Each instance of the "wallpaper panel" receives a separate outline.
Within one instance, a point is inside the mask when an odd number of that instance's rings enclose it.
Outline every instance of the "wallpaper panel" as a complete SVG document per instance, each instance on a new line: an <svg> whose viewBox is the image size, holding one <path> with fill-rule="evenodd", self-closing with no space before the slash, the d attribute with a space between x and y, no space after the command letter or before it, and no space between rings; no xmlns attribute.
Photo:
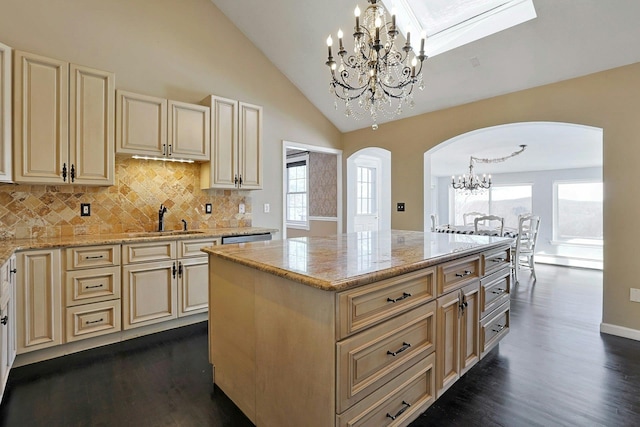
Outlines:
<svg viewBox="0 0 640 427"><path fill-rule="evenodd" d="M323 217L337 217L337 156L333 154L310 152L309 157L309 215Z"/></svg>

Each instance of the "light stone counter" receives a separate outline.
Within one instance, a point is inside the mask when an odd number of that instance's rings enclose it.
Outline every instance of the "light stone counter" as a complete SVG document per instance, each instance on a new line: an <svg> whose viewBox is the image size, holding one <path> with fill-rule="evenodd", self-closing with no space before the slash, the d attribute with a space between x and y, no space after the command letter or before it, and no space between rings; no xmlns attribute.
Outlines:
<svg viewBox="0 0 640 427"><path fill-rule="evenodd" d="M161 232L137 232L114 234L89 235L48 238L22 239L0 240L0 266L17 251L39 249L112 244L120 244L124 243L180 239L180 240L253 234L274 233L278 231L274 229L255 227L242 227L240 228L223 228L196 230L191 230L186 234L178 230Z"/></svg>
<svg viewBox="0 0 640 427"><path fill-rule="evenodd" d="M329 291L338 291L393 277L453 259L481 252L494 247L502 246L511 239L498 237L394 230L387 232L362 232L320 237L306 237L222 246L202 249L208 254L225 259L310 286Z"/></svg>

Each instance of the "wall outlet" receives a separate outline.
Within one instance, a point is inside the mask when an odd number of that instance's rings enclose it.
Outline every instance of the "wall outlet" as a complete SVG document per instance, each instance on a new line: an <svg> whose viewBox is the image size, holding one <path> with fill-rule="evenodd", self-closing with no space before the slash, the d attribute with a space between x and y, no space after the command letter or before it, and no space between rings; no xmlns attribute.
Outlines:
<svg viewBox="0 0 640 427"><path fill-rule="evenodd" d="M207 214L211 214L212 212L212 205L211 203L207 203L205 206L205 213Z"/></svg>
<svg viewBox="0 0 640 427"><path fill-rule="evenodd" d="M88 203L81 203L81 216L90 216L90 204Z"/></svg>
<svg viewBox="0 0 640 427"><path fill-rule="evenodd" d="M640 302L640 289L632 288L630 290L630 301L635 302Z"/></svg>
<svg viewBox="0 0 640 427"><path fill-rule="evenodd" d="M244 214L245 212L245 205L244 203L240 203L239 206L239 212L240 214Z"/></svg>
<svg viewBox="0 0 640 427"><path fill-rule="evenodd" d="M270 205L269 203L265 203L264 206L264 213L269 213L270 211Z"/></svg>
<svg viewBox="0 0 640 427"><path fill-rule="evenodd" d="M405 203L401 202L398 202L397 205L397 211L400 212L404 212L405 210Z"/></svg>

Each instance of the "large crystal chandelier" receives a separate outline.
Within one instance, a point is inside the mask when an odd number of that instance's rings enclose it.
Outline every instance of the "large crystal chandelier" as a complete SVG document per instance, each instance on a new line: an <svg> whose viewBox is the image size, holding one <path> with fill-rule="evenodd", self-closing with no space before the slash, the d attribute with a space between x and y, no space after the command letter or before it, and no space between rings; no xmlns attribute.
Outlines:
<svg viewBox="0 0 640 427"><path fill-rule="evenodd" d="M451 184L454 189L461 190L466 194L478 194L491 187L492 183L491 179L491 175L483 175L482 179L475 173L473 168L474 162L481 163L496 163L503 162L524 152L526 148L526 145L520 145L520 149L506 156L498 158L481 158L470 156L469 175L464 174L458 177L457 182L454 175L451 178Z"/></svg>
<svg viewBox="0 0 640 427"><path fill-rule="evenodd" d="M394 44L399 33L396 24L396 17L394 12L389 23L383 6L376 0L368 0L369 5L366 9L361 23L359 6L355 8L355 16L354 47L353 54L347 52L343 45L343 32L338 30L339 48L338 52L339 58L337 63L332 56L333 39L330 35L327 40L328 50L328 59L326 63L331 71L330 91L338 98L333 102L337 110L339 98L345 105L345 115L357 119L368 113L373 121L372 129L376 130L378 126L377 122L380 117L390 119L402 113L403 104L411 109L414 105L412 89L417 82L419 89L425 89L421 71L423 63L427 57L424 52L426 33L422 33L420 53L415 56L411 43L411 32L407 31L405 44L399 48Z"/></svg>

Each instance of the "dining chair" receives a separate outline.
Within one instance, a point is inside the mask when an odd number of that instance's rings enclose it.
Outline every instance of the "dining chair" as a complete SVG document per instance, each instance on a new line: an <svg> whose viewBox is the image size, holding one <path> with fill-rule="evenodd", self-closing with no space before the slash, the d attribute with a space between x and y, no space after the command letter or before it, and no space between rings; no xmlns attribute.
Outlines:
<svg viewBox="0 0 640 427"><path fill-rule="evenodd" d="M430 215L431 221L431 231L434 232L438 224L438 215L436 214L432 214Z"/></svg>
<svg viewBox="0 0 640 427"><path fill-rule="evenodd" d="M516 284L519 283L519 277L520 269L524 267L530 269L533 275L534 283L537 279L535 269L535 250L539 231L540 217L535 215L527 215L519 218L518 233L515 242L512 246L512 267L514 274L514 280Z"/></svg>
<svg viewBox="0 0 640 427"><path fill-rule="evenodd" d="M504 218L499 216L493 215L485 215L474 218L474 230L475 234L481 234L482 229L479 229L479 224L485 225L485 232L488 228L490 231L494 230L498 230L498 236L503 236L504 232ZM499 225L495 224L499 222Z"/></svg>
<svg viewBox="0 0 640 427"><path fill-rule="evenodd" d="M463 214L463 223L465 226L470 225L474 225L474 221L476 217L484 216L488 215L487 214L479 212L469 212Z"/></svg>

